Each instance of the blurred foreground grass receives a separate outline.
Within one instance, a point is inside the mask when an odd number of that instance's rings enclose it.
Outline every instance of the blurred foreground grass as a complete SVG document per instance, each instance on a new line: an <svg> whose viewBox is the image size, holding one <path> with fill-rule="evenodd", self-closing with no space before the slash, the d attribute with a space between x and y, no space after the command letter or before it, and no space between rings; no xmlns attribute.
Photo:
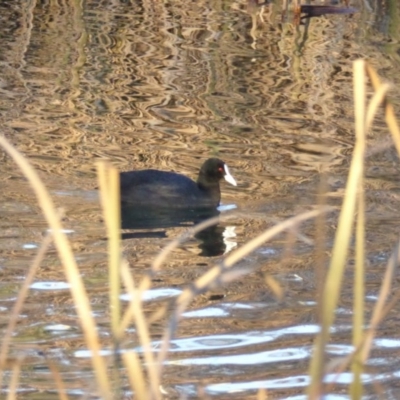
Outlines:
<svg viewBox="0 0 400 400"><path fill-rule="evenodd" d="M45 238L20 290L18 298L9 317L9 324L3 335L0 353L0 387L5 370L9 367L7 357L13 333L36 271L44 257L51 242L55 244L69 284L75 307L84 335L86 346L90 350L92 366L97 382L97 391L86 395L100 396L104 399L118 399L123 397L120 387L116 387L123 362L135 399L163 399L162 389L163 364L167 356L171 338L183 313L196 296L216 287L240 278L253 270L231 269L233 265L267 241L284 231L298 232L300 223L316 217L316 246L323 246L320 230L324 223L324 214L331 210L321 202L318 207L277 224L232 253L189 285L176 300L169 315L163 306L152 317L152 321L165 317L169 322L165 327L160 349L155 352L151 345L149 323L143 310L142 293L151 288L151 278L159 270L170 253L197 232L216 223L216 218L203 222L169 244L153 261L150 272L140 282L136 282L130 271L128 262L121 257L120 242L120 220L118 171L104 162L98 164L98 176L105 222L108 234L110 323L116 357L113 364L100 355L101 344L87 293L84 286L68 239L63 232L60 212L56 209L50 196L37 174L25 159L4 137L0 137L0 145L12 157L32 186L51 231ZM317 298L321 329L316 338L310 373L311 381L307 393L309 399L319 399L332 388L323 383L326 373L338 373L350 367L353 374L353 381L349 389L351 399L360 399L362 395L362 373L371 348L372 339L379 324L400 297L400 290L390 297L393 272L399 261L399 243L393 243L393 254L388 262L379 297L370 321L364 321L364 277L365 247L364 160L366 156L366 137L379 106L383 104L387 125L400 156L400 132L390 103L386 96L390 85L381 83L375 71L362 60L354 62L355 145L328 271L320 294ZM333 324L351 241L355 237L355 264L352 354L338 363L326 363L325 348L329 340L330 328ZM125 352L118 358L118 350L123 348L126 330L130 325L134 326L144 352L142 358L133 351ZM15 398L22 362L17 360L11 367L11 377L8 388L8 398ZM51 365L55 386L61 400L67 398L62 377L56 366ZM278 298L284 296L282 288L272 277L268 277L267 282ZM123 312L120 303L121 285L132 300ZM374 88L374 93L367 104L366 85L368 77ZM268 393L261 389L256 398L268 398ZM227 219L236 217L234 212L219 218Z"/></svg>

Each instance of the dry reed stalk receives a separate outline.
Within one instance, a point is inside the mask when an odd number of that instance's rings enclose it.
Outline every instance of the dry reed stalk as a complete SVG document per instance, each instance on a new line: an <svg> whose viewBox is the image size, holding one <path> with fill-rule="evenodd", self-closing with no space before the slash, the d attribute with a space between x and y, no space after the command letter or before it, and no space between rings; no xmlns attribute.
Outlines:
<svg viewBox="0 0 400 400"><path fill-rule="evenodd" d="M52 362L48 362L48 365L55 382L57 390L57 394L58 394L60 400L68 400L67 391L66 389L60 373L58 369Z"/></svg>
<svg viewBox="0 0 400 400"><path fill-rule="evenodd" d="M358 185L358 197L356 233L356 253L354 291L353 324L353 344L356 348L363 342L364 322L364 298L365 292L364 288L365 282L364 278L365 274L364 266L365 260L365 210L364 187L364 175L362 172ZM379 107L383 102L390 87L388 84L382 84L376 91L370 101L367 109L365 115L359 115L358 118L365 118L364 125L356 123L360 130L364 130L357 133L363 136L363 140L371 128L375 116ZM357 352L352 361L352 370L354 377L350 389L351 396L353 400L361 399L363 391L361 375L364 369L363 367L362 352ZM361 101L361 96L366 94L359 93L358 101ZM355 86L356 93L358 88Z"/></svg>
<svg viewBox="0 0 400 400"><path fill-rule="evenodd" d="M268 391L265 389L263 388L258 390L256 400L268 400Z"/></svg>
<svg viewBox="0 0 400 400"><path fill-rule="evenodd" d="M203 230L216 224L221 221L221 219L225 221L238 215L235 213L227 213L222 216L217 216L206 220L200 223L193 228L189 230L179 237L175 239L162 249L162 250L156 257L153 262L151 267L152 273L157 272L167 257L171 252L182 244L187 240L197 233ZM140 287L144 289L146 287L141 283Z"/></svg>
<svg viewBox="0 0 400 400"><path fill-rule="evenodd" d="M152 398L147 390L143 373L140 360L136 353L132 352L125 352L122 356L124 362L127 368L129 382L135 393L135 399L142 400L148 400Z"/></svg>
<svg viewBox="0 0 400 400"><path fill-rule="evenodd" d="M8 352L9 346L11 342L11 338L15 328L16 324L29 290L29 288L32 283L38 269L45 255L52 240L52 237L49 233L44 239L38 252L35 257L22 285L18 293L17 299L12 310L7 327L2 336L0 354L0 386L1 388L3 375L2 370L4 369Z"/></svg>
<svg viewBox="0 0 400 400"><path fill-rule="evenodd" d="M160 351L157 360L157 367L159 370L158 374L161 376L162 365L165 360L169 348L169 344L174 331L175 331L179 320L183 312L196 295L209 289L217 283L221 283L221 277L229 271L232 266L266 242L281 233L294 227L302 222L315 217L321 213L333 210L333 207L325 207L303 213L288 219L278 224L267 230L241 247L225 258L221 264L214 267L209 270L199 278L188 288L184 290L177 300L175 310L171 318L168 326L162 338ZM249 271L245 269L244 273L239 271L239 276ZM203 223L198 225L205 225Z"/></svg>
<svg viewBox="0 0 400 400"><path fill-rule="evenodd" d="M358 363L364 365L369 355L375 333L380 323L393 308L400 299L400 289L397 290L389 302L385 306L385 302L388 297L390 290L390 286L393 280L393 275L395 268L397 268L400 262L400 240L396 245L396 246L388 262L382 283L380 293L377 300L372 317L368 325L369 327L358 344L352 352L352 353L342 359L340 363L335 362L333 366L328 366L326 369L326 373L334 373L339 377L340 374L345 371L350 363L354 362L355 358L358 357ZM327 392L332 391L335 380L327 386Z"/></svg>
<svg viewBox="0 0 400 400"><path fill-rule="evenodd" d="M121 315L120 308L120 265L121 261L120 244L120 223L121 219L120 208L120 199L119 176L118 171L106 162L102 161L97 163L98 180L100 191L100 196L107 233L108 239L109 292L111 323L111 327L114 340L119 341L120 337L123 333L119 328Z"/></svg>
<svg viewBox="0 0 400 400"><path fill-rule="evenodd" d="M360 180L362 179L365 150L365 63L362 59L354 62L355 111L356 121L356 141L347 182L346 186L346 190L341 211L337 230L335 236L333 251L322 297L321 330L316 339L314 350L314 354L311 361L310 368L311 383L308 388L308 396L310 400L319 399L323 394L324 356L325 348L330 336L330 328L334 320L334 315L338 300L353 228Z"/></svg>
<svg viewBox="0 0 400 400"><path fill-rule="evenodd" d="M193 227L177 238L172 241L166 246L164 247L154 260L151 267L151 275L154 275L158 271L159 271L162 265L170 253L195 235L199 232L222 221L227 221L231 219L239 217L246 218L255 218L236 210L235 211L227 212L223 214L206 220ZM150 277L144 278L140 284L140 289L144 291L150 286ZM302 241L308 244L311 243L310 239L298 232L297 238ZM331 210L331 206L323 209L324 212ZM288 229L293 229L295 225L290 225ZM277 220L276 225L281 224Z"/></svg>
<svg viewBox="0 0 400 400"><path fill-rule="evenodd" d="M390 86L386 84L381 84L379 78L373 69L365 64L363 60L359 60L354 63L354 90L355 112L356 140L344 199L334 244L334 248L322 301L321 324L321 331L316 340L315 351L310 367L311 383L308 389L309 399L319 399L323 394L324 349L329 337L329 330L333 322L348 250L356 208L358 213L356 229L356 253L354 293L355 297L353 313L353 342L355 350L340 366L340 371L344 370L351 361L354 377L350 390L352 399L360 399L362 395L362 383L361 376L363 369L372 340L374 330L383 317L383 306L388 294L393 268L393 262L388 264L387 272L383 282L379 299L375 308L369 331L363 334L364 314L364 304L365 220L365 206L363 182L363 174L366 143L366 137L380 104L385 103L387 123L393 129L392 133L396 146L400 151L400 137L397 124L394 117L393 110L388 103L386 96ZM366 71L370 77L376 90L366 110L365 105L366 94L365 89Z"/></svg>
<svg viewBox="0 0 400 400"><path fill-rule="evenodd" d="M156 362L151 345L151 340L148 325L143 311L142 302L142 297L143 291L135 289L135 284L127 263L122 261L121 270L121 276L130 299L128 310L130 314L134 316L134 320L139 340L142 347L148 375L150 383L150 389L151 397L155 399L161 399L159 389L161 382L161 376L155 366ZM135 371L141 370L140 364L135 364ZM128 362L134 362L137 358L128 358ZM136 382L134 386L140 386L140 382ZM136 376L131 371L129 375Z"/></svg>
<svg viewBox="0 0 400 400"><path fill-rule="evenodd" d="M355 270L353 316L353 345L356 346L361 342L363 333L364 309L364 285L365 239L365 228L364 181L364 164L366 148L367 125L367 121L372 122L374 114L366 115L366 86L365 61L353 63L353 81L354 93L355 115L355 124L356 142L360 149L359 163L357 163L359 170L358 175L356 199L356 209L358 212L356 222L356 251ZM354 375L354 379L350 386L350 391L352 398L357 399L361 398L363 390L361 376L364 367L358 363L358 352L353 359L352 366L352 371ZM332 311L334 314L337 303ZM344 260L343 269L345 266L345 260ZM349 230L353 229L350 225Z"/></svg>
<svg viewBox="0 0 400 400"><path fill-rule="evenodd" d="M104 359L100 355L100 345L97 332L97 328L93 316L89 300L78 269L69 241L65 234L58 214L55 208L52 200L46 188L36 172L27 160L19 151L15 149L5 137L0 136L0 144L5 150L14 160L28 180L35 193L36 197L48 224L52 230L53 238L67 278L78 316L80 322L84 333L85 341L89 348L92 354L92 364L98 384L99 391L104 399L110 399L112 398L106 366Z"/></svg>
<svg viewBox="0 0 400 400"><path fill-rule="evenodd" d="M377 302L376 302L368 331L366 337L361 357L361 361L364 362L367 360L370 350L372 346L372 341L374 337L377 328L384 315L384 307L387 299L390 293L391 285L393 281L393 277L395 270L399 264L400 258L400 241L397 245L390 258L386 269L384 278L381 287ZM388 309L386 313L389 311Z"/></svg>
<svg viewBox="0 0 400 400"><path fill-rule="evenodd" d="M16 397L20 374L21 369L22 359L17 359L14 365L13 364L11 379L8 390L7 400L17 400L17 395Z"/></svg>
<svg viewBox="0 0 400 400"><path fill-rule="evenodd" d="M388 98L385 98L384 106L385 110L385 115L386 123L392 136L397 152L400 158L400 131L394 111L393 107ZM380 78L373 67L367 64L366 69L368 76L375 90L379 90L382 86Z"/></svg>

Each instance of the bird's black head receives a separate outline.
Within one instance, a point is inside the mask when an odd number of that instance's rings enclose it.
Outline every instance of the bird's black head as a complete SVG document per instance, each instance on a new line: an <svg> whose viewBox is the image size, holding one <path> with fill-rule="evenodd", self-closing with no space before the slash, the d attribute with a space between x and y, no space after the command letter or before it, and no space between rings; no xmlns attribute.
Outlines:
<svg viewBox="0 0 400 400"><path fill-rule="evenodd" d="M198 181L197 180L198 184L205 186L209 186L217 184L223 178L229 183L235 186L237 185L235 180L230 173L227 165L221 160L217 158L210 158L204 162L200 170Z"/></svg>

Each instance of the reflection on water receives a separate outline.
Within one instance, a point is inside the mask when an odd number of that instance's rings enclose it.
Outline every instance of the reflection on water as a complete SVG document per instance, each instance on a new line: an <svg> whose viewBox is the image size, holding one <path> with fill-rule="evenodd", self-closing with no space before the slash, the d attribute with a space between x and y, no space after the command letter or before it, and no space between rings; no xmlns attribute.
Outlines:
<svg viewBox="0 0 400 400"><path fill-rule="evenodd" d="M210 218L218 216L219 214L218 210L209 208L201 209L190 209L153 207L155 206L144 207L135 205L133 206L123 204L121 208L122 229L144 229L167 228L181 226L188 226L197 224Z"/></svg>
<svg viewBox="0 0 400 400"><path fill-rule="evenodd" d="M31 289L40 290L65 290L70 288L69 284L65 282L34 282L30 287Z"/></svg>
<svg viewBox="0 0 400 400"><path fill-rule="evenodd" d="M150 207L132 206L123 204L121 208L122 229L141 229L142 231L138 232L123 233L122 238L125 239L159 237L167 237L165 230L153 232L154 229L184 226L192 226L219 215L219 210L207 208L203 209L193 209ZM194 235L199 241L200 256L209 257L221 255L225 253L227 247L225 243L224 234L225 228L221 226L216 221L216 224L202 230ZM143 231L147 229L152 231Z"/></svg>
<svg viewBox="0 0 400 400"><path fill-rule="evenodd" d="M167 228L178 227L189 227L219 216L221 210L227 210L236 208L235 204L218 207L218 209L207 208L201 209L167 208L151 206L148 207L121 203L121 227L125 231L122 235L122 239L149 238L167 238ZM236 246L235 237L235 227L222 226L217 219L215 224L195 233L194 238L199 241L200 256L207 257L219 256L227 253ZM132 232L125 232L127 230L135 230Z"/></svg>
<svg viewBox="0 0 400 400"><path fill-rule="evenodd" d="M327 175L329 203L340 204L354 142L352 76L351 61L363 54L385 78L400 87L399 58L398 4L387 7L370 1L368 13L362 0L353 0L350 5L362 11L351 16L341 15L310 19L306 29L281 22L280 1L249 9L244 1L214 2L125 2L1 2L0 107L1 131L31 161L50 190L56 205L64 210L64 223L98 320L104 355L110 355L107 253L104 225L97 201L95 160L109 159L122 170L154 168L177 171L194 179L201 159L217 155L225 160L239 183L237 188L224 187L224 201L238 206L242 216L215 225L174 251L153 280L153 288L145 294L145 311L152 314L161 302L169 303L233 247L242 245L271 225L316 204L321 171ZM180 323L164 376L163 387L176 398L185 394L195 397L202 386L210 396L250 397L262 386L278 399L298 399L308 381L307 372L312 342L317 331L315 256L311 247L283 235L245 258L238 266L255 272L196 298ZM70 396L91 396L92 375L86 353L80 358L77 350L86 348L55 249L50 250L37 275L15 333L10 359L24 357L19 387L25 398L58 399L47 360L58 366ZM0 308L4 330L18 291L47 228L30 188L9 157L2 155L0 205ZM368 270L366 286L367 314L375 304L385 262L399 233L399 167L395 150L385 142L387 132L380 115L367 143L372 150L366 161ZM136 282L147 272L152 260L169 242L209 215L177 215L125 209L122 213L123 249ZM378 332L370 362L374 369L364 376L367 396L375 396L372 381L379 382L394 400L400 356L398 314L395 309ZM328 355L333 358L349 352L352 300L352 270L348 269ZM277 301L264 281L271 274L285 290L283 301ZM353 376L346 371L337 378L340 385L326 398L339 399ZM326 219L327 248L329 252L337 222L335 214ZM151 333L154 347L158 346L163 324L153 324ZM125 349L138 348L135 333L131 327ZM313 224L301 227L309 238L316 237ZM398 107L400 91L392 90L391 98Z"/></svg>

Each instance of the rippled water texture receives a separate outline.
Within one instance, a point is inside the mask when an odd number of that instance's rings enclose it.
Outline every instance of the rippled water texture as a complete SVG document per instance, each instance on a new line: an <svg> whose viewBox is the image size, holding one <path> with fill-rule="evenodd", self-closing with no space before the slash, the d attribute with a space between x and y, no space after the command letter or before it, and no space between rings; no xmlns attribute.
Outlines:
<svg viewBox="0 0 400 400"><path fill-rule="evenodd" d="M314 18L298 28L282 20L278 3L252 9L243 1L56 1L1 1L0 5L0 130L35 166L57 204L65 210L64 224L92 302L105 355L111 346L108 310L107 253L104 224L98 203L95 161L106 158L121 170L154 168L180 172L194 178L203 160L216 155L226 161L239 186L222 185L223 205L240 209L241 214L194 238L172 254L144 296L147 315L182 292L184 288L232 250L279 221L314 206L321 176L325 176L329 203L340 204L354 142L352 76L352 61L362 56L395 86L390 95L397 109L399 102L399 4L395 1L352 1L359 12L353 15L330 15ZM303 400L314 336L318 332L316 296L323 271L316 271L314 246L284 235L242 260L238 266L253 270L249 275L196 298L181 320L165 369L162 386L170 398L208 396L212 398L253 398L258 388L265 388L271 398ZM52 247L40 268L18 323L9 356L10 364L23 357L18 389L22 399L59 399L50 366L58 369L71 399L96 393L89 357L57 253ZM11 159L3 153L1 157L0 228L0 296L1 328L5 328L20 287L47 228L32 190ZM367 317L375 304L384 268L399 231L399 165L381 113L368 137L367 179ZM375 398L380 390L384 398L397 399L400 368L399 306L390 312L377 335L364 377L365 392ZM136 281L147 272L152 259L171 239L184 232L191 222L124 231L123 250ZM349 264L328 352L330 360L351 353L352 295L352 268ZM326 382L334 382L329 399L345 399L352 376L347 370L338 376L327 375ZM337 212L326 218L326 257L330 251L337 222ZM264 279L270 275L284 287L284 298L277 300ZM158 346L165 320L156 322L151 329L154 346ZM142 351L132 328L123 349ZM313 223L306 223L300 232L310 238L316 237ZM127 399L131 397L123 370L122 388ZM4 374L3 385L9 387L11 369Z"/></svg>

